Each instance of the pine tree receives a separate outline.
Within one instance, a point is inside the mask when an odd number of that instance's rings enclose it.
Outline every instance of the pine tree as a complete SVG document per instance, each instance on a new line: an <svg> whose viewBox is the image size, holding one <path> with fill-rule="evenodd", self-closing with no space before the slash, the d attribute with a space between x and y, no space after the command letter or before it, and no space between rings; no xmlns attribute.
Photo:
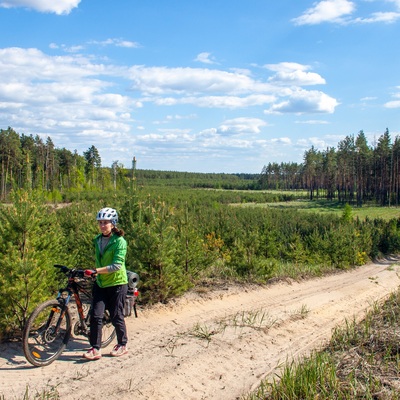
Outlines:
<svg viewBox="0 0 400 400"><path fill-rule="evenodd" d="M6 334L16 329L22 329L29 314L36 305L49 297L56 288L56 282L53 264L63 262L63 256L61 247L62 235L54 213L45 205L42 196L34 192L26 191L20 191L12 193L13 204L0 206L0 251L2 255L0 259L0 307L2 311L0 315L0 333Z"/></svg>

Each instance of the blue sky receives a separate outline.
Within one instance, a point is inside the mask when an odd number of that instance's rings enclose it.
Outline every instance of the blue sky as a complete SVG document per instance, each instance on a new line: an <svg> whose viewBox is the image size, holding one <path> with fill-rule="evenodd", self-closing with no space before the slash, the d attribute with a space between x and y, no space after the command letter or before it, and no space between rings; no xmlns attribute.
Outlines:
<svg viewBox="0 0 400 400"><path fill-rule="evenodd" d="M129 169L134 155L139 169L167 170L196 172L259 173L268 162L302 162L304 153L313 146L320 151L335 146L347 135L356 135L363 129L371 147L388 127L393 140L399 133L400 99L400 0L278 0L56 0L0 0L0 128L12 127L21 134L51 138L58 149L63 147L81 154L94 144L99 151L104 167L117 161Z"/></svg>

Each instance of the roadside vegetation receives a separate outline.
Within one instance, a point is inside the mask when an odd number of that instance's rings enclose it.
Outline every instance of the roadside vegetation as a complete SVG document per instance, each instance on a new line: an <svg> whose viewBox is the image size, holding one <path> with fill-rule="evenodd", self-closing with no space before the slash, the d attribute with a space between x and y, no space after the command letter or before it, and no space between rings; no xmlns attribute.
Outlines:
<svg viewBox="0 0 400 400"><path fill-rule="evenodd" d="M240 204L243 207L263 207L279 209L292 209L303 212L322 214L329 214L342 215L347 203L343 204L342 202L321 199L319 200L297 199L297 200L281 202L267 203L250 203ZM371 205L365 205L362 207L350 207L352 217L356 219L367 220L382 219L386 221L400 217L400 211L399 207L383 207ZM232 204L236 206L239 204Z"/></svg>
<svg viewBox="0 0 400 400"><path fill-rule="evenodd" d="M375 303L361 322L349 321L334 330L330 343L323 349L314 352L305 360L294 360L283 366L281 371L275 379L262 382L257 391L243 398L243 400L303 400L326 399L346 400L355 399L369 399L394 400L400 398L400 346L399 341L400 319L400 290L391 295L384 303Z"/></svg>

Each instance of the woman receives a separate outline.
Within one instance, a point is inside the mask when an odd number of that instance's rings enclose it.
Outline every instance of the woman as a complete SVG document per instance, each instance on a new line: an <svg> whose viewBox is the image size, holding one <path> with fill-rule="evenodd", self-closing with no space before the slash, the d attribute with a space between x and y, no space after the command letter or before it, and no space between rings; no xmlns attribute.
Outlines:
<svg viewBox="0 0 400 400"><path fill-rule="evenodd" d="M124 305L127 292L127 275L125 265L125 259L127 247L126 241L123 237L125 231L117 228L118 215L115 209L107 207L100 210L97 215L97 219L101 233L94 238L95 256L95 270L85 270L85 275L89 276L96 275L96 281L93 287L93 304L90 323L90 335L89 339L91 348L82 356L89 360L96 360L101 358L102 324L104 313L106 309L110 312L112 323L116 329L117 343L111 352L111 356L121 356L127 354L127 331L124 316Z"/></svg>

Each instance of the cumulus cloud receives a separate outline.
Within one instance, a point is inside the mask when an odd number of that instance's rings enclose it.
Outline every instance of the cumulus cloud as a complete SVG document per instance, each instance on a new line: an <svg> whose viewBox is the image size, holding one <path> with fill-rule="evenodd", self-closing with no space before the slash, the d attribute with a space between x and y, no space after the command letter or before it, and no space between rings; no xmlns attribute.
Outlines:
<svg viewBox="0 0 400 400"><path fill-rule="evenodd" d="M296 144L300 147L309 149L312 145L313 146L318 149L325 149L328 147L328 143L322 138L318 137L308 137L310 138L303 139L299 139Z"/></svg>
<svg viewBox="0 0 400 400"><path fill-rule="evenodd" d="M267 103L271 103L276 100L276 96L259 94L260 95L251 95L239 97L240 96L201 96L197 97L191 96L178 98L168 97L158 98L154 99L154 102L159 105L171 106L181 104L188 104L204 108L226 108L231 109L244 108L254 106L259 106Z"/></svg>
<svg viewBox="0 0 400 400"><path fill-rule="evenodd" d="M108 120L110 130L118 119L126 127L121 131L127 131L133 111L150 103L156 106L168 106L183 105L214 109L241 109L271 105L266 113L332 113L338 103L335 99L320 91L309 91L302 89L301 85L324 83L323 77L309 72L310 66L293 63L270 64L265 67L276 74L268 82L254 79L249 72L216 70L201 68L177 68L137 66L127 67L108 64L96 63L94 59L75 54L60 56L50 56L37 49L8 48L0 50L0 110L4 117L19 126L29 123L31 127L40 126L45 121L49 130L55 130L57 126L77 130L84 129L86 135L99 131L95 121ZM244 126L236 120L234 124L222 124L218 132L238 132ZM247 132L256 132L264 122L260 120L252 120L252 127L246 122ZM116 86L125 84L123 92ZM127 86L131 86L132 92L126 91ZM90 129L91 123L95 129Z"/></svg>
<svg viewBox="0 0 400 400"><path fill-rule="evenodd" d="M310 8L303 13L300 17L293 19L293 22L297 25L314 25L319 24L325 22L342 22L345 20L343 18L351 14L355 11L355 6L354 2L347 0L324 0L316 3L314 7Z"/></svg>
<svg viewBox="0 0 400 400"><path fill-rule="evenodd" d="M78 6L81 0L0 0L0 7L7 8L17 8L19 7L31 9L39 12L50 13L54 13L58 15L69 14L72 10Z"/></svg>
<svg viewBox="0 0 400 400"><path fill-rule="evenodd" d="M400 108L400 100L395 100L393 101L388 102L383 105L387 108Z"/></svg>
<svg viewBox="0 0 400 400"><path fill-rule="evenodd" d="M257 118L250 118L243 117L239 118L236 118L224 121L224 123L220 125L217 129L217 133L224 136L228 136L246 134L259 134L261 130L260 131L260 127L267 125L265 121Z"/></svg>
<svg viewBox="0 0 400 400"><path fill-rule="evenodd" d="M355 24L388 23L394 23L400 19L400 12L396 11L376 11L367 16L352 17L356 10L355 2L348 0L323 0L314 4L312 8L307 9L302 15L292 20L297 25L314 25L326 22L345 24ZM400 10L400 0L384 0L384 2L393 4L397 10Z"/></svg>
<svg viewBox="0 0 400 400"><path fill-rule="evenodd" d="M396 99L385 103L384 106L386 108L392 109L395 108L400 108L400 100L397 99L400 99L400 92L399 92L392 94L392 97ZM399 86L395 89L400 90L400 86Z"/></svg>
<svg viewBox="0 0 400 400"><path fill-rule="evenodd" d="M271 90L271 86L264 82L256 81L247 75L236 72L232 72L202 68L187 68L181 67L177 68L157 67L134 66L129 69L129 79L133 81L132 89L140 91L147 94L187 93L215 93L234 94L247 93L251 91L259 92Z"/></svg>
<svg viewBox="0 0 400 400"><path fill-rule="evenodd" d="M52 134L54 142L59 137L63 137L63 142L68 141L67 132L75 133L79 132L85 143L85 136L90 140L94 137L115 134L116 143L123 133L130 130L131 119L130 113L137 105L131 98L111 91L111 83L105 79L98 79L99 74L105 73L103 66L94 64L85 58L76 56L52 57L47 55L36 49L9 48L0 50L0 99L8 105L7 109L0 107L0 120L7 121L7 125L44 133ZM19 107L10 113L12 105ZM71 149L76 145L72 142Z"/></svg>
<svg viewBox="0 0 400 400"><path fill-rule="evenodd" d="M310 68L310 66L291 62L283 62L278 64L269 64L265 65L266 68L272 71L276 72L276 74L268 79L269 82L280 85L291 85L300 86L313 85L324 84L327 82L319 74L311 72L307 72Z"/></svg>
<svg viewBox="0 0 400 400"><path fill-rule="evenodd" d="M218 149L218 155L233 148L240 152L245 148L259 152L261 148L271 153L272 140L263 141L257 137L269 123L261 118L249 117L243 114L235 119L233 111L268 106L266 113L332 113L338 102L321 91L306 91L302 86L325 83L323 78L311 72L310 66L294 63L268 64L265 68L273 76L256 79L249 70L232 70L197 68L181 68L114 65L110 62L75 53L52 56L37 49L5 48L0 50L0 121L22 132L39 132L43 135L50 134L55 144L68 148L76 148L79 134L79 147L84 149L90 147L94 140L102 157L114 151L126 158L133 147L144 157L150 141L153 149L171 147L176 152L182 145L182 154L186 157L188 143L196 143L196 151L205 152L212 147ZM213 115L216 109L224 109L233 118L215 119L206 130L203 125L197 130L187 127L187 120L194 119L207 123L201 114L204 107L212 110L209 115ZM167 116L160 116L160 107L184 105L176 114L169 110ZM163 128L155 132L148 132L153 128ZM200 115L192 111L193 106L197 108ZM285 145L283 139L274 145ZM104 138L100 145L98 138ZM135 115L141 115L136 121Z"/></svg>
<svg viewBox="0 0 400 400"><path fill-rule="evenodd" d="M339 104L337 100L320 91L315 91L295 90L288 99L275 104L269 109L264 112L268 114L292 113L298 114L311 113L333 113L335 109Z"/></svg>

